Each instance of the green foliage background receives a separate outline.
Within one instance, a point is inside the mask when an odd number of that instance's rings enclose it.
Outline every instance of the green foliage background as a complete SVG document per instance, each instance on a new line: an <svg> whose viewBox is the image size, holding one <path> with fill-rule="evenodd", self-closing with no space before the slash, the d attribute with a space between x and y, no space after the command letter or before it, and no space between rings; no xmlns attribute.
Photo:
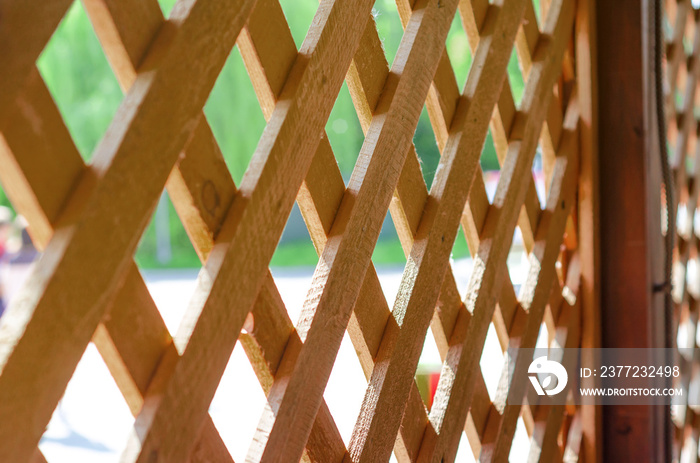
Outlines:
<svg viewBox="0 0 700 463"><path fill-rule="evenodd" d="M123 95L106 59L82 5L75 1L38 61L38 67L58 106L80 153L87 162L107 129ZM236 46L228 59L212 91L204 112L223 153L234 180L239 184L265 125L265 120ZM328 121L326 129L343 177L348 180L364 138L346 84L342 88ZM150 224L140 244L136 257L141 267L197 267L199 261L175 212L168 199L170 235L172 246L172 260L160 263L156 257L156 237L154 223ZM403 32L393 0L377 0L373 12L388 60L392 62L398 48ZM439 153L425 108L421 115L414 139L416 150L420 158L426 184L430 187L439 158ZM447 48L460 87L465 83L471 61L471 55L466 36L457 14L448 35ZM298 48L302 42L318 5L318 0L280 0ZM317 257L309 239L281 243L273 259L272 265L315 265ZM405 262L399 241L393 233L394 239L381 238L374 255L375 264ZM511 87L518 104L525 86L514 53L508 67ZM486 170L498 168L498 164L490 133L483 148L482 167ZM457 258L468 254L466 243L461 232L453 252ZM166 17L176 0L160 0L163 11ZM0 204L10 204L0 187Z"/></svg>

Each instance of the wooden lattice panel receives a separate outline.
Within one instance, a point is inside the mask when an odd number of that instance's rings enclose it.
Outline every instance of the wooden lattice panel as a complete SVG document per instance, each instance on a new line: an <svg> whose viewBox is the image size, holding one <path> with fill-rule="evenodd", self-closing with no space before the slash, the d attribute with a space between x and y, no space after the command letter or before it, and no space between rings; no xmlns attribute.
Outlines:
<svg viewBox="0 0 700 463"><path fill-rule="evenodd" d="M693 6L691 1L674 1L665 1L664 34L666 41L666 113L668 128L670 162L675 183L674 199L677 205L677 226L676 247L674 251L673 288L675 341L680 349L681 385L690 397L697 397L698 366L697 347L698 302L700 298L700 289L697 270L699 230L697 221L698 205L698 175L700 167L697 155L697 109L700 94L697 90L698 85L700 42L700 12ZM695 461L698 457L699 408L686 402L674 406L672 416L674 427L674 457L682 461Z"/></svg>
<svg viewBox="0 0 700 463"><path fill-rule="evenodd" d="M467 439L477 460L508 460L518 419L523 419L531 444L519 456L541 461L577 460L582 426L578 407L518 405L526 394L528 357L514 357L495 396L488 394L479 362L489 326L493 323L503 348L534 347L542 326L547 326L551 345L580 346L579 258L577 252L577 203L579 156L579 107L573 39L577 3L572 0L471 0L397 0L405 32L390 70L373 18L371 0L322 0L301 49L297 51L277 0L180 0L166 22L155 0L83 0L84 6L126 96L88 166L82 161L34 63L71 2L67 0L0 1L0 130L0 179L15 208L27 218L35 244L45 251L33 274L0 323L0 462L43 461L36 446L89 341L97 346L136 419L123 462L232 461L207 411L236 342L242 343L268 400L246 461L387 462L393 450L398 461L454 461L460 438ZM168 332L132 258L163 188L167 190L205 267L178 333ZM229 53L237 43L268 123L241 184L235 186L201 109ZM299 321L293 325L267 267L296 198L320 257ZM348 331L369 384L352 437L346 446L322 397L342 339ZM323 129L345 78L366 137L348 186L344 183ZM387 302L370 259L388 209L408 259L397 300ZM433 406L427 411L413 378L428 328L432 330L444 362ZM412 140L422 106L427 106L442 157L430 191L426 188ZM460 16L474 57L464 90L460 94L444 43L455 14ZM464 301L460 296L449 263L451 248L462 224L475 264ZM502 167L493 203L488 200L478 159L490 126ZM517 296L505 265L516 225L521 230L530 263L526 279ZM520 106L514 103L505 68L515 47L526 84ZM531 172L536 150L542 150L547 200L541 208Z"/></svg>

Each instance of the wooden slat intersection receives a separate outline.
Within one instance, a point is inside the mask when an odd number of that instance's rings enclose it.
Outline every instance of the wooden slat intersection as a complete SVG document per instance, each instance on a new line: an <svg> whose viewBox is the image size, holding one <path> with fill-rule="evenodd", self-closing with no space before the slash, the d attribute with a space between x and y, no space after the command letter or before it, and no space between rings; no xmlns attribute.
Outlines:
<svg viewBox="0 0 700 463"><path fill-rule="evenodd" d="M531 0L397 0L397 6L405 31L391 69L387 63L368 0L322 0L302 47L297 51L278 0L179 0L167 21L154 0L83 0L83 4L126 97L88 166L83 162L34 63L69 4L54 0L46 2L0 3L0 11L15 22L0 21L3 69L0 73L0 179L15 208L27 218L36 245L44 252L27 284L0 323L0 417L0 456L0 461L43 461L38 442L87 344L95 343L137 421L121 458L124 462L233 461L207 411L233 348L240 339L268 400L246 461L387 461L393 451L399 461L454 461L460 439L466 437L477 460L505 461L512 450L516 421L522 418L530 438L530 459L550 461L577 454L580 429L576 407L516 406L526 394L528 358L515 358L515 376L507 388L490 397L479 363L489 325L495 328L502 348L533 346L544 322L558 345L579 346L579 305L561 294L577 293L579 275L576 240L579 116L575 77L568 70L576 4L573 0L543 1L539 28ZM169 334L133 260L134 251L163 188L167 190L204 266L179 331ZM233 184L202 108L224 62L236 41L268 123L240 186ZM268 267L295 198L320 257L299 321L292 324ZM351 440L343 442L323 395L344 332L349 332L369 384ZM346 187L323 129L345 78L366 137L351 178ZM396 301L387 301L371 258L386 211L390 211L408 260ZM445 363L432 409L426 410L413 377L429 326ZM442 156L431 189L426 188L412 140L423 104L427 106ZM459 91L444 44L455 14L462 20L474 57L464 90ZM465 299L460 299L449 256L461 224L475 264ZM531 264L528 276L517 297L505 265L516 225L520 228ZM502 166L495 199L489 203L478 159L490 127ZM515 48L527 83L520 106L515 105L508 81L507 63ZM547 202L541 209L530 170L538 149L545 165ZM213 208L202 199L204 184L218 195L218 207ZM30 31L27 47L16 45Z"/></svg>

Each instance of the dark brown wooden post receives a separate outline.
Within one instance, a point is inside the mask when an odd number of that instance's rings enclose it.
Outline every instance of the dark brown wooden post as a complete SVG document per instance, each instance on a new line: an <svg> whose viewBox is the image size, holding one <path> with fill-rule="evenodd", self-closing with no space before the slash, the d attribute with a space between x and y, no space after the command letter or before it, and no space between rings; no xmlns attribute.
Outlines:
<svg viewBox="0 0 700 463"><path fill-rule="evenodd" d="M653 284L663 280L663 244L660 225L660 168L654 111L653 34L652 0L622 0L597 3L599 112L599 162L602 346L606 348L660 348L664 346L664 321L662 296L653 292ZM627 462L664 461L664 427L666 407L620 406L607 406L603 410L603 461Z"/></svg>

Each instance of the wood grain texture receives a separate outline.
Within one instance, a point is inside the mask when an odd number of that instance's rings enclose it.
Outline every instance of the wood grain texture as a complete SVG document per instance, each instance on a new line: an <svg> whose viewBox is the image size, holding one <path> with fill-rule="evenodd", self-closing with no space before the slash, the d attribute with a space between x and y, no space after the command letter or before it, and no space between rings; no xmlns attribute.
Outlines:
<svg viewBox="0 0 700 463"><path fill-rule="evenodd" d="M0 52L2 53L3 65L0 71L0 86L4 89L0 94L0 125L4 125L13 100L22 87L27 76L32 72L36 60L72 2L68 0L47 1L35 0L19 2L11 0L3 0L0 4Z"/></svg>
<svg viewBox="0 0 700 463"><path fill-rule="evenodd" d="M287 436L293 432L304 432L308 419L301 414L305 407L313 410L323 391L344 331L349 320L353 303L357 296L366 271L382 220L399 176L418 117L429 82L432 57L426 55L427 48L418 49L412 44L425 42L436 46L444 41L450 18L449 8L438 9L436 3L430 2L414 15L400 46L390 75L368 132L356 166L332 228L331 236L325 247L297 327L304 344L297 357L291 359L288 370L282 378L277 377L269 396L274 396L261 419L249 459L271 461L282 456L295 458L294 446L299 445Z"/></svg>
<svg viewBox="0 0 700 463"><path fill-rule="evenodd" d="M400 328L396 336L383 338L377 366L373 372L349 449L354 461L386 460L391 449L391 437L398 429L401 413L395 408L402 408L409 394L409 390L433 311L424 309L435 306L443 279L471 183L477 169L480 149L486 137L490 113L482 109L494 106L503 81L517 25L521 19L524 1L504 5L475 56L473 65L480 72L470 72L463 97L457 109L457 116L442 156L418 230L392 314Z"/></svg>
<svg viewBox="0 0 700 463"><path fill-rule="evenodd" d="M487 216L465 303L474 316L469 326L464 344L451 346L442 373L449 369L451 375L442 374L430 416L432 422L439 434L425 438L420 458L426 461L439 461L443 458L452 462L463 425L474 388L468 379L469 372L477 368L480 349L475 347L483 344L502 280L503 266L508 250L508 237L514 228L517 217L527 191L528 177L522 174L528 171L533 159L538 137L546 112L549 96L562 59L564 48L562 39L570 34L573 23L573 6L565 2L558 2L562 13L550 16L543 32L552 35L552 40L543 41L542 46L534 55L539 58L533 66L524 94L520 116L514 123L516 132L515 141L510 143L508 156L503 167L492 207Z"/></svg>
<svg viewBox="0 0 700 463"><path fill-rule="evenodd" d="M524 406L511 405L526 392L516 378L491 398L478 362L487 329L494 328L501 348L532 345L544 323L553 342L577 347L581 339L578 310L591 310L595 272L578 247L593 246L591 208L578 203L577 192L591 204L591 121L594 107L591 68L584 2L541 1L539 13L531 0L398 0L397 7L405 33L390 71L369 0L322 2L299 53L278 0L240 1L222 17L221 3L181 0L166 22L156 1L84 0L84 5L126 98L91 166L85 167L38 72L31 66L66 7L57 0L43 10L31 1L15 18L43 18L25 53L14 48L8 59L12 73L0 74L8 91L0 102L0 177L14 205L27 216L35 243L49 248L24 293L0 326L5 336L0 391L36 390L37 402L22 418L43 427L88 340L93 339L137 421L122 458L126 461L232 461L207 411L232 349L239 339L269 401L248 456L248 461L387 461L392 450L399 461L453 461L459 436L466 436L476 459L503 461L510 452L516 419L521 415L530 441L529 459L574 461L589 450L598 425L577 407L544 407L534 397ZM132 259L134 248L164 184L202 264L197 291L174 340L168 332ZM239 190L234 184L200 107L235 39L268 124ZM295 197L321 260L297 327L290 320L268 266ZM348 331L369 384L348 450L322 396L344 332ZM324 127L345 76L366 139L347 189ZM370 257L388 209L408 261L397 301L387 301ZM683 50L698 17L687 0L667 0L675 15L668 60L678 86L694 86L697 65ZM429 325L446 366L429 414L413 377ZM430 193L423 180L421 161L411 142L422 105L426 105L441 158ZM466 86L461 94L444 44L457 8L474 56ZM465 302L461 300L449 257L460 224L476 264ZM516 225L520 228L531 269L517 296L505 262ZM491 128L501 169L495 198L491 205L478 162L487 129ZM0 424L0 447L16 461L45 461L35 445L42 432L37 425L12 443ZM694 87L669 129L678 160L696 141L694 121L688 118ZM522 103L516 106L505 71L513 42L526 84ZM19 371L20 366L51 345L62 360L41 373ZM541 210L530 171L537 146L542 151L547 206ZM685 185L691 174L676 160L676 174L686 206L695 209L697 184ZM0 16L0 45L21 24L6 25ZM678 255L684 265L693 257L690 240ZM685 409L683 430L692 430L694 411ZM517 357L514 366L520 379L529 359ZM83 282L58 298L68 281ZM697 309L682 315L697 321ZM575 11L577 28L571 41Z"/></svg>
<svg viewBox="0 0 700 463"><path fill-rule="evenodd" d="M0 402L0 410L15 417L12 423L4 420L0 426L0 440L0 458L10 461L24 461L33 451L83 351L104 313L109 299L123 278L130 259L171 168L197 122L196 118L253 3L242 2L236 9L214 3L189 5L183 2L174 12L169 27L162 29L150 55L151 59L118 110L111 128L95 152L92 175L84 176L76 190L28 284L10 307L0 328L0 388L3 392ZM190 90L173 99L169 89L182 78L191 81ZM220 30L223 38L216 47L211 47L201 30L205 25L209 32ZM18 426L28 430L19 437L8 438ZM166 116L173 124L164 127L158 123ZM161 129L150 133L141 129L145 126ZM33 363L36 369L23 368L27 361ZM135 175L138 171L145 177L141 181Z"/></svg>
<svg viewBox="0 0 700 463"><path fill-rule="evenodd" d="M154 450L167 461L184 460L193 442L192 433L201 423L245 319L262 284L268 264L292 206L294 196L307 172L320 138L314 135L321 133L355 49L360 35L364 25L361 19L341 21L354 8L369 8L368 4L328 1L321 4L311 28L249 166L220 235L198 281L198 287L176 337L176 343L182 352L181 359L169 365L163 364L156 375L162 378L163 390L153 390L137 420L132 438L123 456L125 460L146 461ZM295 441L300 458L306 439ZM138 429L147 429L147 434L139 436ZM184 396L197 399L184 401L179 398ZM305 430L308 437L313 419ZM273 400L274 384L268 400ZM336 65L328 67L329 61L335 61ZM174 421L174 416L187 418ZM328 22L339 27L327 27Z"/></svg>
<svg viewBox="0 0 700 463"><path fill-rule="evenodd" d="M203 117L182 158L170 175L167 185L168 192L197 252L204 263L210 252L227 210L237 190L225 166L223 157ZM286 327L292 327L272 278L269 274L252 310L255 332L247 337L246 350L266 393L280 357L292 333ZM127 1L93 1L88 13L105 49L116 47L109 55L116 72L133 72L141 59L139 52L143 44L149 42L147 35L152 28L127 27L121 22L128 12L145 5L142 1L135 7ZM319 412L317 425L312 432L308 450L315 461L333 461L343 457L345 448L325 404ZM251 35L260 30L257 25L269 25L269 17L281 17L281 10L275 2L261 0L255 6L239 39L239 43L244 55ZM275 37L275 43L292 43L293 58L296 52L287 27L264 28L265 33L284 31L289 35L289 42L282 40L280 36ZM140 20L149 24L159 19L164 21L156 5L148 11L153 17L144 17ZM111 341L122 338L127 330L113 330ZM130 342L116 343L117 350L132 349ZM109 22L107 27L101 27L105 11L114 22ZM274 62L285 67L286 61L278 59ZM270 98L268 90L260 90L266 98ZM199 445L200 449L208 440L204 437ZM114 324L106 324L108 331ZM277 85L278 94L282 89ZM117 36L112 36L115 29ZM209 197L217 199L212 202Z"/></svg>
<svg viewBox="0 0 700 463"><path fill-rule="evenodd" d="M345 190L341 175L324 140L322 140L297 199L317 250L321 253L327 241L329 233ZM371 373L382 336L396 329L374 269L370 264L348 326L348 331L354 344L364 371L368 378ZM374 21L370 18L363 35L363 41L354 58L348 76L352 97L359 111L366 106L374 110L378 99L367 95L378 95L389 71L388 65L380 48L374 46L362 47L364 42L379 43ZM397 440L395 450L401 461L415 459L415 453L427 421L427 416L417 390L414 385L404 417L402 431ZM408 170L407 165L418 167L417 158L414 151L404 168L397 190L397 196L392 203L409 204L422 207L426 195L419 196L417 205L413 200L416 195L411 193L425 188L419 168ZM241 45L243 56L252 57L245 61L251 75L266 75L270 72L279 73L273 68L264 68L263 63L273 61L264 55L264 48L248 50L259 42L269 40L270 29L263 30L249 27L249 39ZM278 43L292 43L291 33L285 28L275 29L274 41ZM263 107L273 107L274 102L265 99L278 97L261 86L258 96ZM277 2L265 2L264 14L275 16L282 13ZM409 224L406 228L410 247L416 227ZM462 305L455 290L451 301L445 303ZM354 63L374 63L375 67L370 69ZM277 62L282 67L287 60L283 55ZM369 125L369 120L363 120L363 129ZM362 79L362 83L355 86L356 79ZM408 181L413 189L406 188ZM311 441L314 434L312 429Z"/></svg>
<svg viewBox="0 0 700 463"><path fill-rule="evenodd" d="M17 185L8 191L17 211L27 219L35 245L41 250L45 248L55 222L60 216L57 212L70 197L72 184L84 173L89 174L60 117L41 79L34 72L27 80L10 113L11 125L1 131L6 134L0 171L0 182ZM143 397L155 368L166 349L172 348L170 336L143 282L136 266L132 265L122 286L114 299L113 307L92 337L133 414L137 414L143 404ZM192 461L210 461L215 457L223 460L228 453L210 421L207 426L216 438L211 440L211 444L200 446ZM11 183L18 178L28 179L20 184ZM16 135L29 133L33 136L21 138ZM24 198L37 198L25 203Z"/></svg>
<svg viewBox="0 0 700 463"><path fill-rule="evenodd" d="M508 349L519 348L534 348L542 321L552 283L555 277L555 263L560 251L561 240L568 216L574 203L575 185L574 180L578 173L578 149L576 142L578 134L575 130L567 133L569 140L563 140L562 154L554 165L552 187L544 215L540 225L547 232L538 232L538 238L530 258L530 270L520 296L521 303L528 312L526 325L515 335L510 336ZM532 358L527 358L523 355L516 355L512 372L505 371L501 374L509 380L507 396L497 396L493 399L499 409L505 405L505 410L489 418L499 420L499 430L492 448L489 442L482 451L482 458L498 461L507 457L519 412L521 406L507 405L521 399L525 391L527 370ZM572 118L577 124L579 115L575 113ZM493 451L493 456L486 453Z"/></svg>
<svg viewBox="0 0 700 463"><path fill-rule="evenodd" d="M579 0L577 7L576 30L575 35L577 87L581 117L579 128L581 133L580 140L580 176L578 185L578 218L579 248L581 264L581 310L582 314L581 347L600 346L601 335L600 298L599 290L600 282L599 214L598 171L598 100L597 63L597 36L595 14L598 2L594 0ZM592 405L583 405L577 423L583 434L580 443L572 447L572 453L578 456L578 449L582 445L585 450L586 460L593 463L602 461L602 443L601 409ZM596 385L584 382L585 387Z"/></svg>
<svg viewBox="0 0 700 463"><path fill-rule="evenodd" d="M470 200L464 214L462 222L470 249L473 253L478 249L480 232L485 218L484 205L488 207L482 179L477 176L470 192ZM510 281L505 280L497 309L494 314L494 325L503 349L508 347L508 332L517 302ZM492 121L491 132L504 131L506 127L511 128L514 111L514 103L509 86L504 86ZM443 358L447 349L447 342L444 333L451 333L447 329L451 328L449 311L439 310L440 316L434 318L432 328ZM541 142L552 142L549 127L558 135L560 131L561 117L558 109L558 97L554 95L547 118L548 123L543 132ZM537 201L531 185L526 202L529 206L521 211L520 219L521 229L526 231L539 220L537 212L533 215L532 210L538 211ZM478 31L484 25L485 11L478 16L482 18L479 29L473 23L473 30L477 33L476 37L472 37L472 32L467 28L471 44L475 47L478 43ZM464 14L473 12L468 4L460 3L460 10L463 21L467 27L473 19ZM474 402L491 402L485 389L477 387ZM465 432L469 435L474 432L473 426L478 416L470 416L467 420ZM502 161L506 153L500 154L507 142L498 144L507 139L496 136L496 143ZM536 28L530 27L530 35L534 37L529 46L533 49L539 34ZM477 458L481 448L480 442L469 439ZM526 6L526 16L535 14L529 2ZM524 48L521 53L527 53L527 61L531 66L530 50ZM532 240L525 234L525 247L532 246ZM573 223L570 219L567 223L567 234L575 233L569 226ZM449 79L444 79L439 82L443 88ZM481 6L473 2L472 6L475 10ZM524 214L527 208L530 214ZM436 129L442 124L434 125ZM521 57L521 62L526 61ZM452 312L456 316L458 312ZM507 119L503 119L504 114Z"/></svg>

